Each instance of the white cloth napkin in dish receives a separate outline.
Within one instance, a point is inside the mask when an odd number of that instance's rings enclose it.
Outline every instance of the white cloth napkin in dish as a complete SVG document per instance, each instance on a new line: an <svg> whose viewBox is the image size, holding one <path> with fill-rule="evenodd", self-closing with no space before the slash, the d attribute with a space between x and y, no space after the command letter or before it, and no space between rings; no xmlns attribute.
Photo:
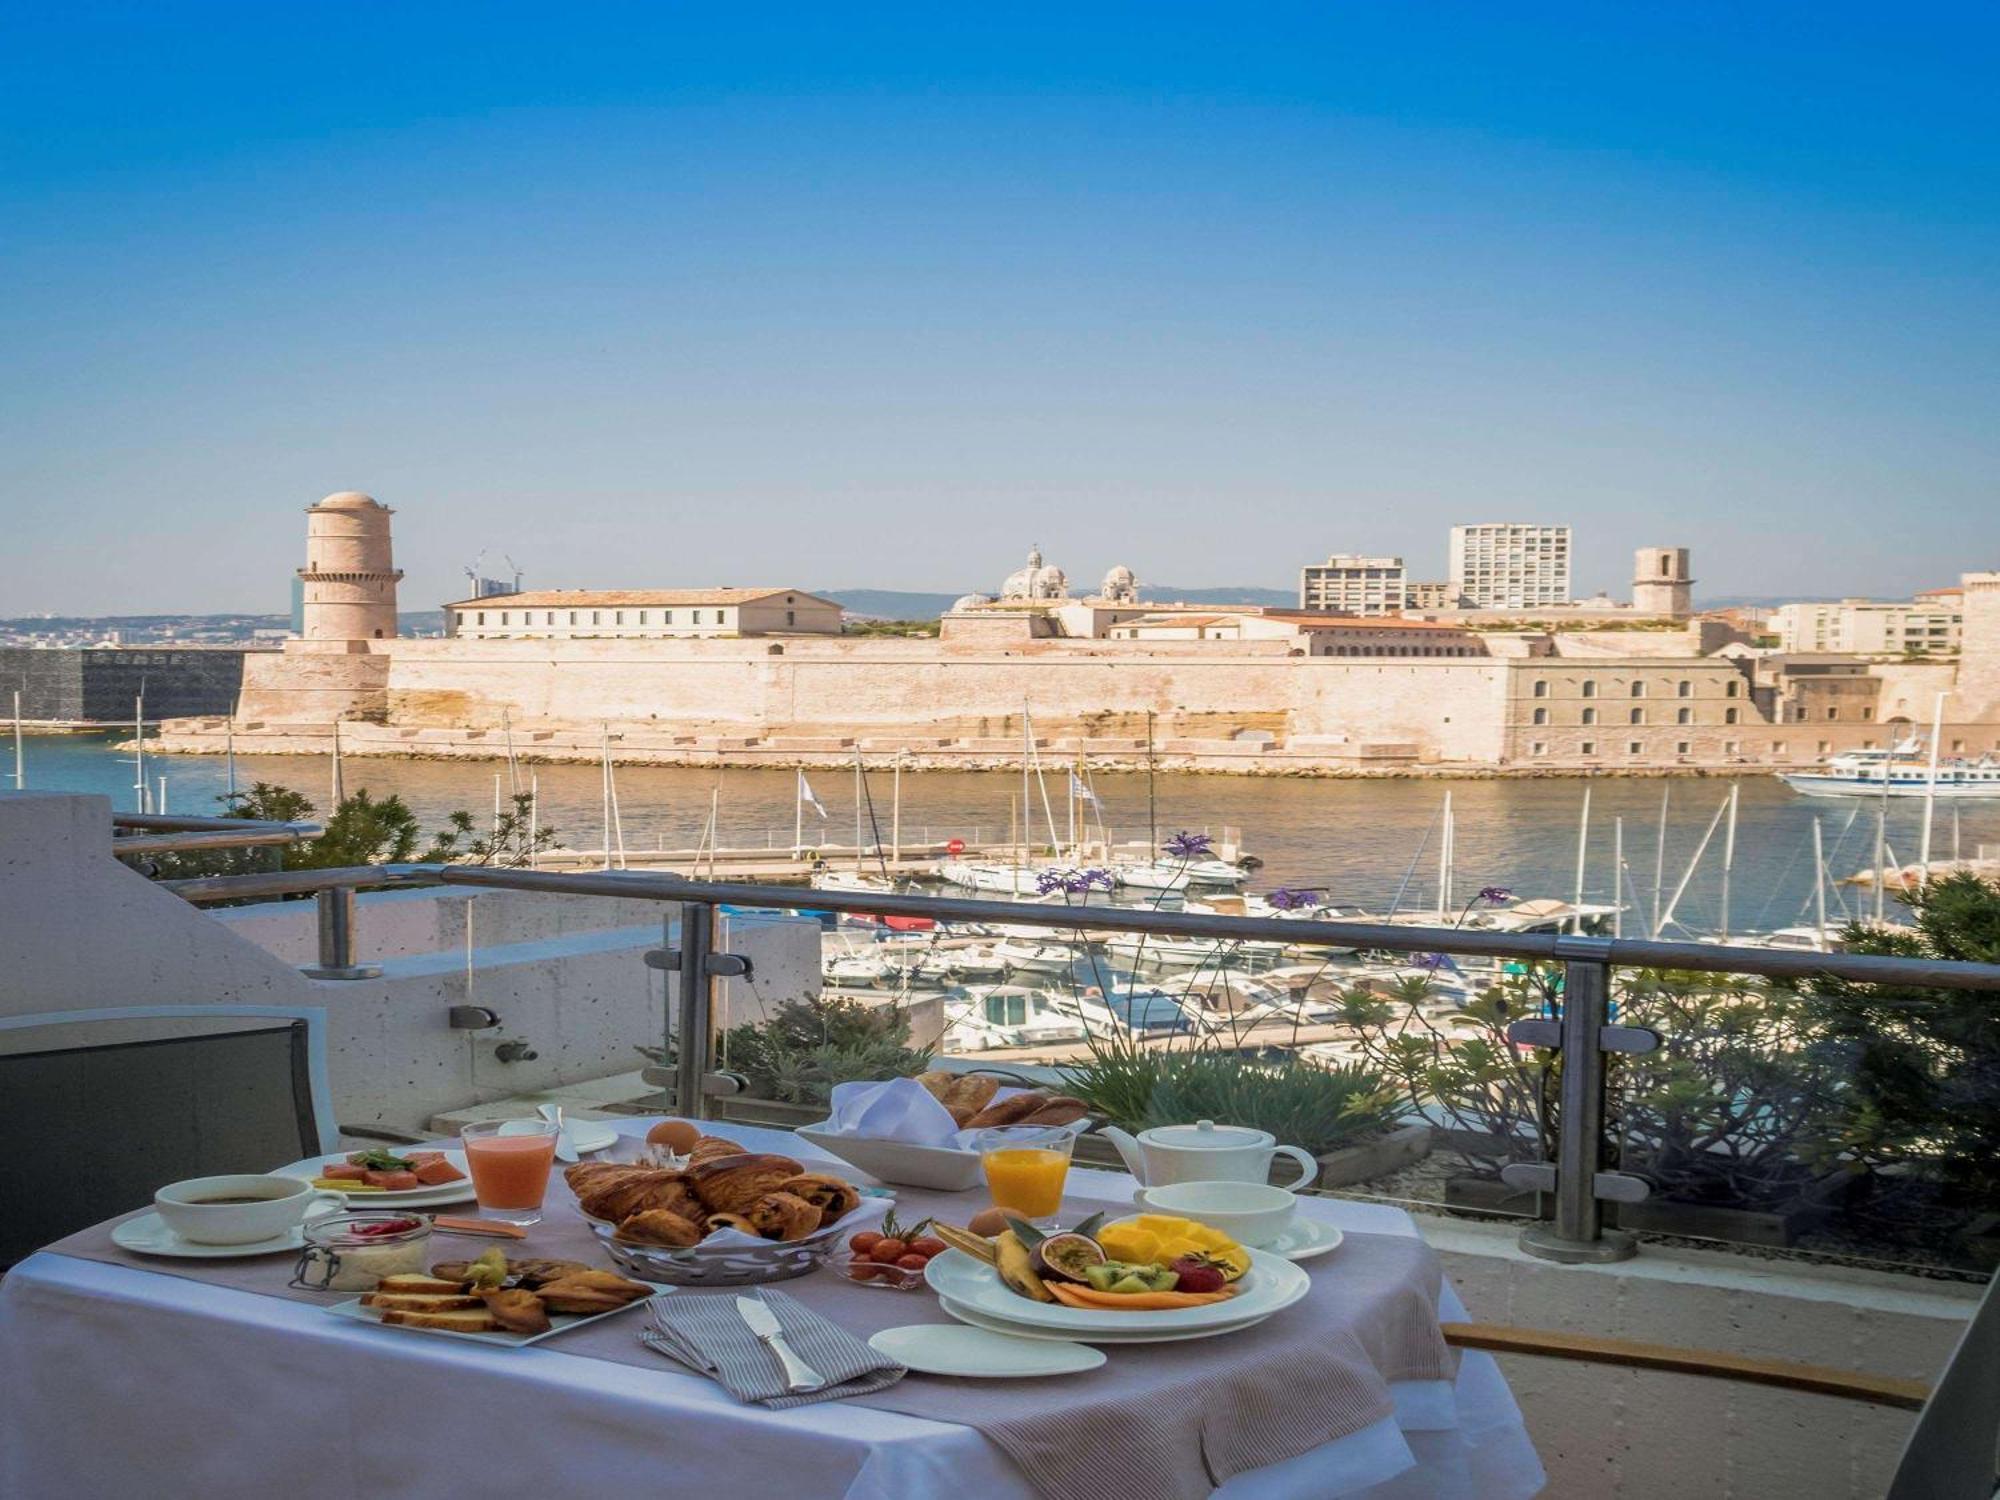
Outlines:
<svg viewBox="0 0 2000 1500"><path fill-rule="evenodd" d="M836 1085L832 1091L830 1119L820 1129L827 1135L887 1140L942 1149L972 1150L979 1130L961 1130L951 1115L927 1089L910 1077L876 1082L853 1082ZM1004 1085L994 1095L996 1101L1030 1090ZM1084 1120L1061 1128L1078 1135L1090 1127Z"/></svg>

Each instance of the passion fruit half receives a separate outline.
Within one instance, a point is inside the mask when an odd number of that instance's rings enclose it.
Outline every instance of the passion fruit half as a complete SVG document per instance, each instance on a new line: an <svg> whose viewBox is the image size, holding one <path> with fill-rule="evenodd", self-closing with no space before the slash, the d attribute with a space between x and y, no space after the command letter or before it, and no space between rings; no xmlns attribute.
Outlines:
<svg viewBox="0 0 2000 1500"><path fill-rule="evenodd" d="M1096 1241L1081 1233L1067 1232L1049 1235L1035 1247L1032 1258L1037 1273L1044 1277L1078 1283L1088 1282L1088 1268L1106 1263L1106 1253Z"/></svg>

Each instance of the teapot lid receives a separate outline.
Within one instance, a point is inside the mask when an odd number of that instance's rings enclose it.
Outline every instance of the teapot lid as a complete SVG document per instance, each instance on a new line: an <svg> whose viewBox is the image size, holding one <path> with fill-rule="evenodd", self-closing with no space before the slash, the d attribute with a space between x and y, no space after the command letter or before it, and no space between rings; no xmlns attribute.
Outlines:
<svg viewBox="0 0 2000 1500"><path fill-rule="evenodd" d="M1194 1124L1156 1127L1143 1133L1140 1139L1146 1143L1172 1149L1237 1149L1271 1145L1274 1138L1266 1132L1252 1128L1220 1125L1210 1120L1200 1120Z"/></svg>

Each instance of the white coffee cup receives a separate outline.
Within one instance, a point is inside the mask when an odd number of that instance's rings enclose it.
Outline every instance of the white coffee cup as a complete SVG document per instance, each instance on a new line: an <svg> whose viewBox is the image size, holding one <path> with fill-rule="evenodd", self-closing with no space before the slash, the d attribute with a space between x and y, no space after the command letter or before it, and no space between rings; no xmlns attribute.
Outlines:
<svg viewBox="0 0 2000 1500"><path fill-rule="evenodd" d="M1185 1182L1137 1189L1133 1200L1148 1211L1194 1220L1227 1234L1238 1243L1253 1247L1267 1246L1280 1238L1291 1225L1296 1209L1296 1194L1286 1189L1259 1183L1220 1180Z"/></svg>
<svg viewBox="0 0 2000 1500"><path fill-rule="evenodd" d="M312 1205L324 1203L334 1208L346 1208L343 1196L315 1188L305 1179L276 1175L232 1174L189 1179L164 1186L154 1194L154 1206L171 1231L193 1244L242 1245L273 1239L302 1223Z"/></svg>

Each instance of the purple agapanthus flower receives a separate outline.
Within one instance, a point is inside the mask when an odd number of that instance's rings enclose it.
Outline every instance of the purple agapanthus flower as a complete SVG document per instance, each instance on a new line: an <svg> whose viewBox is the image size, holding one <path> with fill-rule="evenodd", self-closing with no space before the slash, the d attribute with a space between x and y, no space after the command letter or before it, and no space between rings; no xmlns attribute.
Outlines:
<svg viewBox="0 0 2000 1500"><path fill-rule="evenodd" d="M1317 907L1319 897L1312 890L1279 887L1269 892L1266 899L1272 908L1282 911L1289 911Z"/></svg>
<svg viewBox="0 0 2000 1500"><path fill-rule="evenodd" d="M1094 888L1113 889L1113 880L1109 871L1101 868L1080 869L1052 868L1038 873L1036 880L1037 891L1044 896L1061 892L1066 895L1084 895Z"/></svg>
<svg viewBox="0 0 2000 1500"><path fill-rule="evenodd" d="M1491 905L1503 905L1512 900L1512 893L1510 889L1502 886L1487 886L1478 891L1478 900Z"/></svg>
<svg viewBox="0 0 2000 1500"><path fill-rule="evenodd" d="M1452 966L1452 961L1447 953L1423 953L1413 955L1411 961L1413 966L1434 972Z"/></svg>
<svg viewBox="0 0 2000 1500"><path fill-rule="evenodd" d="M1171 857L1184 860L1191 860L1210 854L1213 841L1209 835L1182 831L1168 838L1163 845L1164 852Z"/></svg>

